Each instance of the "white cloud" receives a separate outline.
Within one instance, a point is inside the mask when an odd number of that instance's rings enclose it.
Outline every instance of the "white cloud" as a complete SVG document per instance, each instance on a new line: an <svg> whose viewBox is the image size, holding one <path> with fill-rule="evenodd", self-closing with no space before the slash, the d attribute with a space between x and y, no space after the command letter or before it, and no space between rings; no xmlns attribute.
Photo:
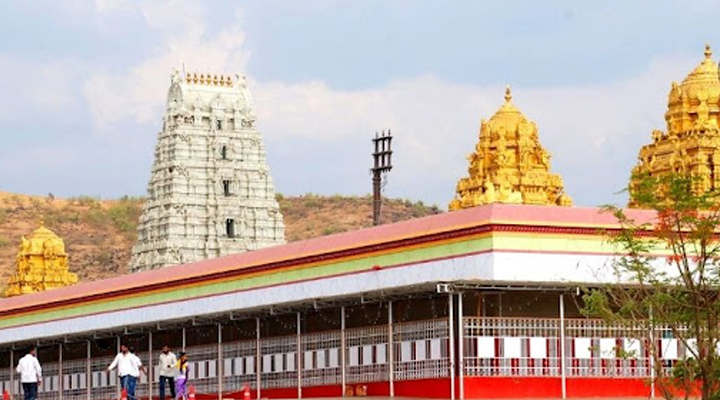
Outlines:
<svg viewBox="0 0 720 400"><path fill-rule="evenodd" d="M321 81L288 83L251 81L258 108L259 123L270 145L270 151L280 151L289 143L320 143L324 151L343 155L341 162L369 162L369 138L375 131L390 128L395 132L396 167L391 174L390 195L421 199L444 205L452 198L456 181L466 173L465 157L475 146L480 118L489 118L502 103L505 82L484 86L454 84L431 75L395 80L382 87L355 91L335 90ZM649 140L651 129L662 128L667 91L672 80L681 80L703 56L662 58L651 63L641 75L602 84L547 87L514 87L514 101L528 117L539 124L541 142L554 155L553 170L564 175L567 191L581 204L592 205L613 200L611 194L624 186L640 146ZM243 48L244 35L238 14L235 23L210 33L203 4L179 0L159 3L143 3L132 11L141 14L146 26L162 38L161 45L153 55L120 73L100 71L91 76L84 85L84 93L98 127L105 132L115 132L127 122L147 125L156 121L162 113L171 70L186 61L190 70L228 72L242 69L249 55ZM294 151L271 166L282 193L299 193L313 189L318 180L296 178L315 175L319 167L325 169L322 190L329 192L364 192L367 166L332 168L319 164L318 154ZM97 5L107 12L124 8L123 4Z"/></svg>
<svg viewBox="0 0 720 400"><path fill-rule="evenodd" d="M106 14L120 11L121 12L126 12L130 11L134 9L134 5L132 0L95 0L95 7L99 15Z"/></svg>
<svg viewBox="0 0 720 400"><path fill-rule="evenodd" d="M274 82L254 84L260 124L268 140L280 143L283 138L301 138L332 143L339 149L359 137L367 138L367 147L352 150L360 161L370 152L369 139L375 130L391 128L396 136L396 168L391 174L393 181L392 193L406 197L427 199L445 206L452 196L455 182L466 173L465 155L472 151L477 138L480 118L490 118L503 101L503 85L483 86L456 85L428 75L416 78L395 81L382 88L357 91L337 91L320 82L287 84ZM613 200L611 195L623 187L640 146L649 140L652 129L664 127L663 116L671 80L680 80L702 59L701 55L695 59L669 58L656 60L639 76L600 85L585 85L561 87L513 88L514 103L531 119L538 123L542 143L555 155L553 170L563 175L570 194L588 206ZM292 172L298 176L312 175L313 164L293 163ZM296 180L292 189L280 189L289 193L305 190ZM358 174L350 179L352 183L364 178ZM284 166L272 167L283 174ZM336 182L347 181L338 175Z"/></svg>
<svg viewBox="0 0 720 400"><path fill-rule="evenodd" d="M93 114L97 127L103 132L111 131L115 124L130 121L138 123L146 123L154 121L162 114L171 71L187 62L188 71L229 72L242 70L248 55L241 49L245 37L238 20L215 34L209 34L205 21L203 9L199 3L183 1L168 1L161 2L145 3L135 11L140 13L149 28L163 38L161 46L153 55L122 73L113 73L106 71L99 71L88 78L84 86L84 94Z"/></svg>
<svg viewBox="0 0 720 400"><path fill-rule="evenodd" d="M67 110L77 103L77 98L74 89L81 75L82 66L80 62L69 60L52 59L48 60L34 60L4 55L0 55L0 85L4 93L0 98L1 105L0 110L0 121L26 117L30 115L42 115L52 111Z"/></svg>

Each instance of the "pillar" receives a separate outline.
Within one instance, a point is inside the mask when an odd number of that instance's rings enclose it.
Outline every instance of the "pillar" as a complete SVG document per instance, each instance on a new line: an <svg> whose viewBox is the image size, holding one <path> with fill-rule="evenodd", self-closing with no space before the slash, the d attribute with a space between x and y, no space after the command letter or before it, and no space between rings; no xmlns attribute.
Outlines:
<svg viewBox="0 0 720 400"><path fill-rule="evenodd" d="M390 397L395 397L394 384L394 343L393 320L393 314L392 299L388 303L388 358L389 380L389 389Z"/></svg>
<svg viewBox="0 0 720 400"><path fill-rule="evenodd" d="M302 399L302 376L303 358L302 354L301 331L301 313L297 311L296 316L296 350L297 358L296 356L297 364L297 393L298 399Z"/></svg>
<svg viewBox="0 0 720 400"><path fill-rule="evenodd" d="M86 369L87 381L86 390L87 400L92 400L92 367L91 348L92 348L90 340L87 340L87 347L86 354L87 358Z"/></svg>
<svg viewBox="0 0 720 400"><path fill-rule="evenodd" d="M450 399L455 400L455 354L454 331L454 326L453 309L454 309L453 298L454 294L450 293L448 295L448 306L449 344L449 356L450 388Z"/></svg>
<svg viewBox="0 0 720 400"><path fill-rule="evenodd" d="M148 331L148 364L147 368L148 386L148 396L151 400L153 396L153 384L154 378L153 374L154 370L153 347L153 336L152 331Z"/></svg>
<svg viewBox="0 0 720 400"><path fill-rule="evenodd" d="M218 322L217 326L218 330L218 343L217 350L218 354L217 361L217 366L216 371L218 375L218 399L221 400L223 397L223 386L224 368L223 357L222 328L222 324Z"/></svg>
<svg viewBox="0 0 720 400"><path fill-rule="evenodd" d="M261 340L260 329L260 319L256 317L256 398L259 399L261 398L261 369L262 365L261 360L261 345L260 338Z"/></svg>
<svg viewBox="0 0 720 400"><path fill-rule="evenodd" d="M459 360L458 364L459 386L459 396L460 400L464 400L464 330L463 307L463 294L459 292L458 297L458 352ZM450 330L454 329L451 325Z"/></svg>
<svg viewBox="0 0 720 400"><path fill-rule="evenodd" d="M559 297L559 305L560 327L560 356L561 378L561 386L562 398L567 399L566 386L566 349L565 332L564 309L564 294L561 293Z"/></svg>
<svg viewBox="0 0 720 400"><path fill-rule="evenodd" d="M14 361L14 349L11 348L10 353L10 390L11 398L12 398L15 392L15 384L14 386L15 381L14 376L15 378L15 369L16 367Z"/></svg>
<svg viewBox="0 0 720 400"><path fill-rule="evenodd" d="M347 375L346 377L346 345L345 318L345 306L341 306L340 310L341 314L341 345L340 352L341 374L342 396L345 397L346 395Z"/></svg>

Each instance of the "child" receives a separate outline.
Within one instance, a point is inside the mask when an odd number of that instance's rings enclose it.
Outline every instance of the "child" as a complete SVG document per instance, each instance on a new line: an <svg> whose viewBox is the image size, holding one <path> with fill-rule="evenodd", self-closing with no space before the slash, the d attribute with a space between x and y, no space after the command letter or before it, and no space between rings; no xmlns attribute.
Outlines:
<svg viewBox="0 0 720 400"><path fill-rule="evenodd" d="M175 380L175 392L178 399L187 399L187 387L186 385L187 381L188 361L188 357L185 352L181 352L177 365L178 375Z"/></svg>

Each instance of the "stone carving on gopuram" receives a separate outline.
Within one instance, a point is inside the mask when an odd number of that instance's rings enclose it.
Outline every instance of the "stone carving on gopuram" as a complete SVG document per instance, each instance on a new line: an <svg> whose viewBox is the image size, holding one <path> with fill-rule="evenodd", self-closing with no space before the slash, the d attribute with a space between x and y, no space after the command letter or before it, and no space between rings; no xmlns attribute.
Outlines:
<svg viewBox="0 0 720 400"><path fill-rule="evenodd" d="M78 278L75 273L69 272L68 259L63 240L42 224L28 238L22 237L19 253L16 258L17 273L10 278L5 294L6 297L14 296L67 286L77 283Z"/></svg>
<svg viewBox="0 0 720 400"><path fill-rule="evenodd" d="M231 76L190 73L183 76L176 71L172 74L162 129L158 137L148 191L148 198L139 221L137 242L133 248L129 269L133 272L192 262L266 247L284 243L284 226L269 170L262 138L256 127L256 116L253 101L244 75Z"/></svg>
<svg viewBox="0 0 720 400"><path fill-rule="evenodd" d="M647 175L656 177L674 173L693 176L697 178L692 184L692 189L696 195L718 188L720 183L720 132L719 128L720 110L720 78L718 72L718 65L713 61L710 46L706 45L704 59L680 84L672 82L668 100L668 109L665 114L666 131L656 130L652 131L652 143L643 146L639 152L637 165L632 169L629 207L642 207L635 198L633 188L637 186L638 180Z"/></svg>
<svg viewBox="0 0 720 400"><path fill-rule="evenodd" d="M450 211L493 203L521 203L526 204L571 206L573 201L563 190L563 182L561 176L549 172L551 155L540 144L536 124L526 118L512 102L511 89L507 87L505 97L505 102L495 114L487 121L481 120L479 139L474 152L468 156L469 166L468 170L469 176L461 179L457 183L456 196L449 205Z"/></svg>

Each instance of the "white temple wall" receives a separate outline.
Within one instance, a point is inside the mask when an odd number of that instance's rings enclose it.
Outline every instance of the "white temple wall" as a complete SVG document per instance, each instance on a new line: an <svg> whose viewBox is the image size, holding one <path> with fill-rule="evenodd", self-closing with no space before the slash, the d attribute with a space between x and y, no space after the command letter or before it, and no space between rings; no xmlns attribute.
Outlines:
<svg viewBox="0 0 720 400"><path fill-rule="evenodd" d="M175 74L168 95L164 129L158 136L153 167L148 190L149 197L140 220L138 244L134 247L130 268L133 272L197 260L197 254L215 257L284 243L284 227L271 180L260 133L255 129L255 118L251 96L244 82L244 77L238 76L233 86L191 82ZM250 207L265 211L246 215L242 210ZM243 229L244 224L274 229ZM161 250L174 254L174 258L160 257ZM247 221L251 218L263 218L269 221ZM198 246L198 238L208 242Z"/></svg>

